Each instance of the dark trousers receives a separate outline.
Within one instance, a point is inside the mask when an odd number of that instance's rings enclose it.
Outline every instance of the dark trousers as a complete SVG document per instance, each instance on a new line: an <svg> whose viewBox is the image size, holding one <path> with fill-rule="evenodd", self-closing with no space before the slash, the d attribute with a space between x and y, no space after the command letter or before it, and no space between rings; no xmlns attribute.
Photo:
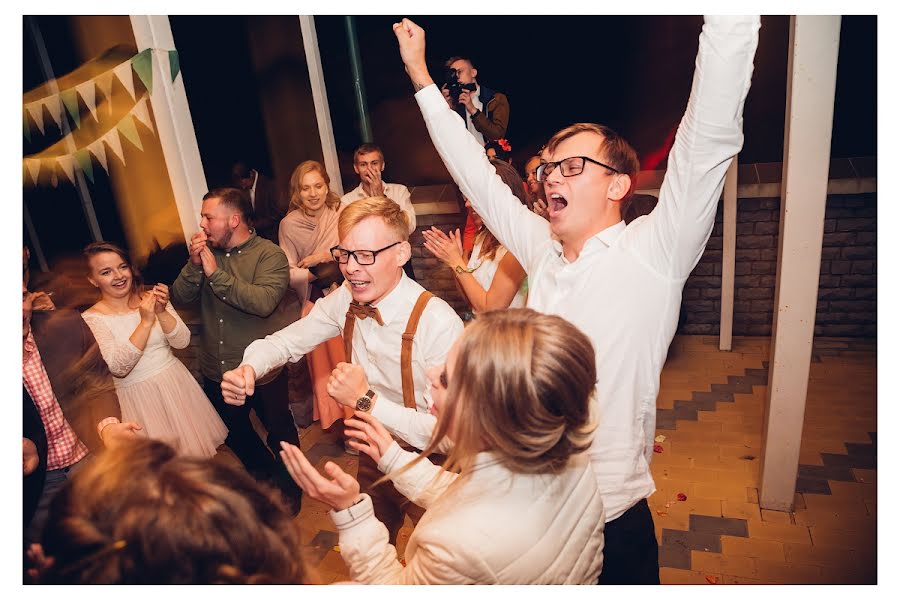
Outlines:
<svg viewBox="0 0 900 600"><path fill-rule="evenodd" d="M643 499L614 520L606 523L604 533L603 565L598 584L659 584L658 546L655 534L653 521L647 500Z"/></svg>
<svg viewBox="0 0 900 600"><path fill-rule="evenodd" d="M229 430L225 443L243 463L245 467L256 479L273 483L279 487L291 507L299 511L300 490L293 481L280 459L280 442L284 441L299 447L300 443L296 427L289 409L287 369L283 369L279 375L269 383L256 387L254 395L247 398L242 406L227 405L222 396L220 382L204 377L204 391ZM253 427L250 418L250 410L254 410L267 431L266 445L259 437Z"/></svg>
<svg viewBox="0 0 900 600"><path fill-rule="evenodd" d="M397 491L390 479L374 487L372 483L383 476L373 459L364 453L360 452L357 478L362 492L369 494L372 500L375 516L384 524L388 531L390 544L396 545L397 535L404 522L404 515L408 514L415 526L426 511L409 500ZM433 455L428 458L436 463L445 457Z"/></svg>
<svg viewBox="0 0 900 600"><path fill-rule="evenodd" d="M89 454L69 467L47 471L44 486L32 519L24 530L23 542L26 549L33 543L40 543L43 534L43 530L49 516L50 506L55 497L73 475L81 468L90 462L93 455Z"/></svg>

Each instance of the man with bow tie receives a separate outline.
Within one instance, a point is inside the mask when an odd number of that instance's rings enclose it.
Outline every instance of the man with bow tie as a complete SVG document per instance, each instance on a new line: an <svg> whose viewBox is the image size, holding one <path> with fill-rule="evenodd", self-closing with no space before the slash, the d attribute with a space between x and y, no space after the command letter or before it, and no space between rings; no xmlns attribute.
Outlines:
<svg viewBox="0 0 900 600"><path fill-rule="evenodd" d="M341 287L316 303L309 315L277 332L247 346L240 366L223 374L221 390L227 403L241 405L253 392L256 381L288 362L295 362L319 344L342 333L349 363L339 363L328 383L328 393L346 407L371 413L395 435L422 449L429 441L436 419L429 411L432 403L426 370L443 366L450 347L463 330L462 320L446 302L432 295L404 274L403 266L410 257L408 218L394 201L382 196L357 201L343 209L338 223L339 245L330 249L346 280ZM387 527L393 544L407 511L415 519L416 508L391 485L371 486L381 475L374 460L360 452L358 477L362 490L372 497L376 515Z"/></svg>

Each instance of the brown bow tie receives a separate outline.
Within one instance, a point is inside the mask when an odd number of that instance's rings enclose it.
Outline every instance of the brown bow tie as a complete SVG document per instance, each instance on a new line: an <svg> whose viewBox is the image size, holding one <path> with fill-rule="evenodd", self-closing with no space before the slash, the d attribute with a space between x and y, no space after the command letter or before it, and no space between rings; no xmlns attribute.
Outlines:
<svg viewBox="0 0 900 600"><path fill-rule="evenodd" d="M384 323L377 308L367 304L361 304L354 301L350 303L347 315L348 317L352 315L355 318L363 320L369 317L373 318L382 327Z"/></svg>

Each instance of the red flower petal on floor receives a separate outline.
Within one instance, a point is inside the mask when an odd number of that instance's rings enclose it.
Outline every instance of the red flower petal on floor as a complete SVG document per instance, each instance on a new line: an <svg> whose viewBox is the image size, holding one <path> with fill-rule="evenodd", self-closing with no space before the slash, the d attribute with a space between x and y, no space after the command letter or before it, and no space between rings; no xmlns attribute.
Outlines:
<svg viewBox="0 0 900 600"><path fill-rule="evenodd" d="M713 576L709 575L711 576L706 576L706 581L711 584L717 584L718 582L718 578L717 576Z"/></svg>
<svg viewBox="0 0 900 600"><path fill-rule="evenodd" d="M654 444L654 445L653 449L654 453L663 453L664 449L662 445L660 444Z"/></svg>
<svg viewBox="0 0 900 600"><path fill-rule="evenodd" d="M681 502L683 502L687 500L687 498L686 494L682 493L678 493L677 496L677 500Z"/></svg>

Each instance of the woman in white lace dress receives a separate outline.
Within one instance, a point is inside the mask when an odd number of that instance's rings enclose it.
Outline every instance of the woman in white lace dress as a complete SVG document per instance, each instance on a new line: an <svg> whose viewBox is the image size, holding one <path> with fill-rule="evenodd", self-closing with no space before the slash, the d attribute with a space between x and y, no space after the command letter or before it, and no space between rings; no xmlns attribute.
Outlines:
<svg viewBox="0 0 900 600"><path fill-rule="evenodd" d="M171 348L184 349L190 341L190 332L168 300L168 287L161 283L142 293L138 276L123 250L109 242L95 242L85 247L84 254L88 267L88 279L100 291L101 299L81 315L97 339L100 350L113 376L124 420L141 423L148 437L170 443L180 454L198 457L212 457L227 435L227 429L196 381L184 365L173 355Z"/></svg>
<svg viewBox="0 0 900 600"><path fill-rule="evenodd" d="M527 284L526 273L514 256L507 251L484 225L477 213L472 212L476 230L474 245L470 256L466 259L459 229L446 234L435 227L423 232L425 248L452 270L458 285L475 313L498 309L524 307L527 299ZM522 203L530 208L528 196L522 179L511 165L499 159L491 159L492 164L501 178ZM471 208L467 198L465 204L467 208Z"/></svg>

